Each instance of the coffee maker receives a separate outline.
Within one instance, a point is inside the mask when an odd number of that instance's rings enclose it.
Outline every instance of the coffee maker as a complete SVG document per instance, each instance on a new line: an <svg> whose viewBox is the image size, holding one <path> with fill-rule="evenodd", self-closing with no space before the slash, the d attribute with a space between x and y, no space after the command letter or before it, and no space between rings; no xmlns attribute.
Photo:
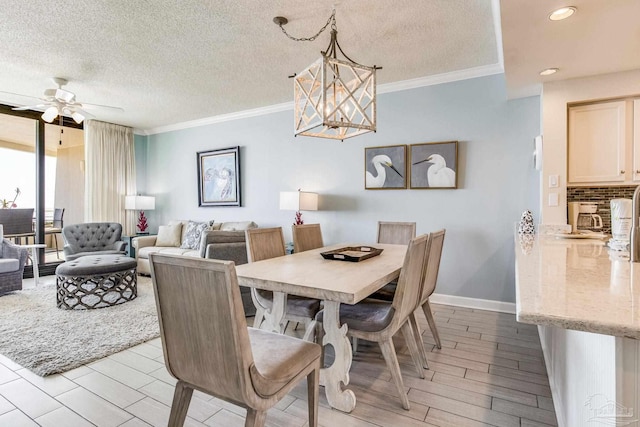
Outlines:
<svg viewBox="0 0 640 427"><path fill-rule="evenodd" d="M603 227L602 218L596 214L597 210L597 203L585 202L568 202L568 217L569 223L572 227L572 233L578 233L582 231L594 231L601 230Z"/></svg>

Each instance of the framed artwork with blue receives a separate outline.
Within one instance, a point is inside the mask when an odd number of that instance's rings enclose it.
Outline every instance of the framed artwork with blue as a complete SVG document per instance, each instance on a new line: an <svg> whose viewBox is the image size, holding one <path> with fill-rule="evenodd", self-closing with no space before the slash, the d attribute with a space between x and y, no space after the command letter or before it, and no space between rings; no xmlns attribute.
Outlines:
<svg viewBox="0 0 640 427"><path fill-rule="evenodd" d="M222 206L241 206L240 148L237 146L229 148L197 152L198 176L198 187L199 207Z"/></svg>

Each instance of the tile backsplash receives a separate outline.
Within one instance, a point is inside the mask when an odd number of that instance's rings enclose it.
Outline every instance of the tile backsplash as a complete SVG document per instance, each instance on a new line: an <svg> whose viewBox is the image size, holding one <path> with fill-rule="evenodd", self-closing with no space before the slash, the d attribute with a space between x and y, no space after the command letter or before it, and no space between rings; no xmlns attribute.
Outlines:
<svg viewBox="0 0 640 427"><path fill-rule="evenodd" d="M611 232L611 224L610 199L623 198L632 199L636 186L614 186L610 187L567 187L567 202L575 202L580 201L598 203L598 209L597 214L602 217L603 225L603 230L606 234Z"/></svg>

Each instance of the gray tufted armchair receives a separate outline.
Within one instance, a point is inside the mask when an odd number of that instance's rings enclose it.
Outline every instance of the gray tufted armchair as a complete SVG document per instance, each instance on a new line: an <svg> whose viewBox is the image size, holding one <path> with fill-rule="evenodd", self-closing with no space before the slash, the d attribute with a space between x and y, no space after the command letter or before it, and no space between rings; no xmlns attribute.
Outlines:
<svg viewBox="0 0 640 427"><path fill-rule="evenodd" d="M27 249L18 246L13 244L7 239L0 239L0 295L15 290L22 290L23 271L27 258Z"/></svg>
<svg viewBox="0 0 640 427"><path fill-rule="evenodd" d="M126 243L121 241L122 227L120 223L82 223L66 226L62 230L63 237L65 242L64 249L65 257L67 261L76 259L82 256L104 254L125 254Z"/></svg>

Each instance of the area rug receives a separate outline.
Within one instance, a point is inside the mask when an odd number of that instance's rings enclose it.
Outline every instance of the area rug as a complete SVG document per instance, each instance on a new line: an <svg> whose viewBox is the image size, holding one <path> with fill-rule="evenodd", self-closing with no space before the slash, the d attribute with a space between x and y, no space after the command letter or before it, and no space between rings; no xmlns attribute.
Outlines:
<svg viewBox="0 0 640 427"><path fill-rule="evenodd" d="M19 291L0 297L0 352L15 362L39 375L44 376L66 371L107 356L159 336L159 328L152 286L150 278L138 276L138 295L135 300L116 306L90 310L61 310L56 307L56 285L49 285L39 288Z"/></svg>

